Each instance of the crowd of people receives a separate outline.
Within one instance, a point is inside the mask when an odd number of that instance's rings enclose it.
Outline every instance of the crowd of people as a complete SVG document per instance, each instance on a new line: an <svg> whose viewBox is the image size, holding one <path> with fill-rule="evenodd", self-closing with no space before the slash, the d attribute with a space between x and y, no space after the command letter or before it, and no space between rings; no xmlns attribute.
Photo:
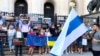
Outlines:
<svg viewBox="0 0 100 56"><path fill-rule="evenodd" d="M5 18L6 20L6 17L1 15L0 16L0 32L3 31L7 31L7 36L8 36L7 38L9 47L9 51L12 53L15 49L15 56L18 56L18 48L20 51L20 56L22 56L22 51L23 51L22 49L23 45L29 47L28 54L32 56L34 53L34 48L38 47L39 49L39 55L40 55L46 52L47 50L48 52L51 51L47 49L49 48L47 47L52 48L52 46L50 47L51 46L47 46L48 37L52 36L53 37L58 37L63 27L63 24L58 23L56 24L52 23L51 25L47 24L45 20L44 19L42 24L33 24L32 21L29 16L23 14L18 17L14 17L18 19L13 22L9 22L11 23L7 24ZM92 39L93 39L92 36L93 36L98 39L99 39L98 42L100 42L100 37L95 36L98 34L100 35L98 31L98 33L94 32L93 33L97 33L96 34L92 34L92 29L93 30L96 31L93 27L93 29L89 26L86 25L89 30L83 35L75 41L67 48L67 52L70 53L76 52L82 54L84 50L85 51L90 51L92 50ZM3 56L4 56L3 49L3 45L4 45L2 41L3 41L1 36L0 39L0 50L1 54L0 55ZM21 43L16 43L14 44L12 40L16 39L15 38L20 39L24 39L24 41L19 42ZM41 39L37 42L39 42L40 41L42 45L37 45L32 42L36 41L37 38ZM99 47L97 47L93 46L96 48L93 48L93 49L98 48L96 50L100 49ZM97 54L95 51L93 53ZM34 37L37 37L35 40ZM97 23L96 26L98 26ZM34 40L34 41L32 40L33 38ZM100 53L99 51L98 53ZM47 40L44 40L45 39ZM94 40L95 42L95 39Z"/></svg>
<svg viewBox="0 0 100 56"><path fill-rule="evenodd" d="M28 54L31 54L32 56L34 49L35 46L31 44L33 43L29 43L31 41L32 42L33 40L29 39L35 37L33 36L37 36L42 39L40 40L41 42L43 37L44 39L44 36L52 36L50 35L54 36L58 36L60 32L61 28L60 30L61 26L59 25L60 26L55 26L53 23L51 27L50 28L49 23L48 25L44 19L44 22L41 24L33 24L32 21L29 16L25 15L21 14L23 15L18 16L20 17L14 17L17 18L16 20L8 23L7 22L5 19L8 17L4 16L6 17L3 16L0 16L0 24L2 28L3 31L7 31L7 37L8 35L7 39L9 47L9 51L12 53L15 49L16 53L15 55L17 56L18 54L18 50L20 47L20 56L22 56L22 48L23 44L26 46L30 47L29 48ZM41 55L44 51L43 52L45 45L46 47L46 39L45 42L44 42L39 45L36 46L39 47L39 54ZM25 43L21 44L17 43L15 39L17 38L20 39L24 39L23 43L24 42ZM11 18L10 16L9 18Z"/></svg>

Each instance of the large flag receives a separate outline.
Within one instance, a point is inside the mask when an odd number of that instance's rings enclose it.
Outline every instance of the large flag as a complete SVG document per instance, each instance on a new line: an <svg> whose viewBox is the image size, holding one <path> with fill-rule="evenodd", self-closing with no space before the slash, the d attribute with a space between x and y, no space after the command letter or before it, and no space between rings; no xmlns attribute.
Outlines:
<svg viewBox="0 0 100 56"><path fill-rule="evenodd" d="M73 42L78 38L84 34L87 30L87 28L80 17L79 17L74 8L73 7L65 23L61 33L60 34L54 46L51 50L50 53L56 56L62 56L63 53L66 48Z"/></svg>

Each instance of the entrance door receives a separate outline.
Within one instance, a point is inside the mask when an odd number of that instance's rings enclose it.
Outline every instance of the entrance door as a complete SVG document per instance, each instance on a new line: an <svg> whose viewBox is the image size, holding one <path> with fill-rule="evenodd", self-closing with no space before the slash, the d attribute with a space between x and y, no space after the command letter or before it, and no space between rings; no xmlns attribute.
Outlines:
<svg viewBox="0 0 100 56"><path fill-rule="evenodd" d="M25 0L17 0L15 4L15 9L14 10L15 14L14 12L15 16L19 16L21 14L27 14L28 12L28 8L27 4Z"/></svg>
<svg viewBox="0 0 100 56"><path fill-rule="evenodd" d="M48 2L46 4L45 2L44 9L44 17L49 18L51 18L51 22L54 22L54 8L53 4L52 4Z"/></svg>

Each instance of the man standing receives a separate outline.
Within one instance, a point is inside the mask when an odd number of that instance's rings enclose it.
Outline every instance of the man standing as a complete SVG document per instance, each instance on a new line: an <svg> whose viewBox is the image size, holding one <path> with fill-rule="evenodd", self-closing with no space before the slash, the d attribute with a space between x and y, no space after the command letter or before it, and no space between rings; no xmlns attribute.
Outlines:
<svg viewBox="0 0 100 56"><path fill-rule="evenodd" d="M99 24L94 24L93 27L94 32L95 32L93 36L92 43L93 56L100 56L100 28Z"/></svg>
<svg viewBox="0 0 100 56"><path fill-rule="evenodd" d="M0 37L0 56L4 56L3 44L3 40L1 36ZM2 29L2 25L0 25L0 34L3 30Z"/></svg>

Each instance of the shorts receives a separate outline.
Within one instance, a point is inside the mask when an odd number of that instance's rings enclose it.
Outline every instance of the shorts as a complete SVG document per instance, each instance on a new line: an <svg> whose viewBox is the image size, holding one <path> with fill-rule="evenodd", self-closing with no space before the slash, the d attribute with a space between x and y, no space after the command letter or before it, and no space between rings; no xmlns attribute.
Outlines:
<svg viewBox="0 0 100 56"><path fill-rule="evenodd" d="M27 38L28 33L27 32L23 32L23 37L26 38Z"/></svg>
<svg viewBox="0 0 100 56"><path fill-rule="evenodd" d="M29 48L34 48L34 46L30 45Z"/></svg>

